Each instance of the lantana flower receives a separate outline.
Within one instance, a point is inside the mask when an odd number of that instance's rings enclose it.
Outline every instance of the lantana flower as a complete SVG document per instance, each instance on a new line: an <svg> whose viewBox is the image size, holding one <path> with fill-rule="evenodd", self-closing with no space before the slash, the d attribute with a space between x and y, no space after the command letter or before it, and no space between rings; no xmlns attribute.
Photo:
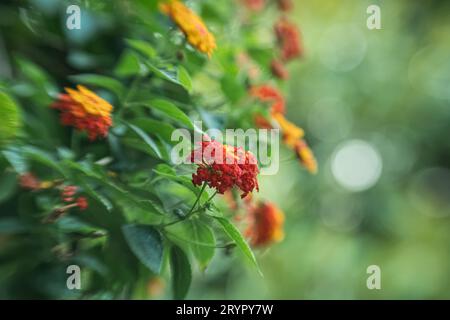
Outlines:
<svg viewBox="0 0 450 320"><path fill-rule="evenodd" d="M242 0L242 1L246 7L250 10L254 11L258 11L262 10L265 6L265 0Z"/></svg>
<svg viewBox="0 0 450 320"><path fill-rule="evenodd" d="M199 51L206 54L207 54L209 58L216 47L215 37L208 29L200 17L180 1L176 0L170 0L160 4L160 10L165 14L170 17L185 35L189 43Z"/></svg>
<svg viewBox="0 0 450 320"><path fill-rule="evenodd" d="M276 77L282 80L285 80L289 78L289 74L287 68L286 70L286 66L279 60L275 59L271 61L271 66L270 64L272 74Z"/></svg>
<svg viewBox="0 0 450 320"><path fill-rule="evenodd" d="M275 33L279 44L281 49L281 56L284 61L288 61L300 56L303 54L303 49L301 45L301 36L299 31L296 25L290 22L284 17L277 21L274 27Z"/></svg>
<svg viewBox="0 0 450 320"><path fill-rule="evenodd" d="M309 172L313 174L317 173L318 169L318 167L316 159L313 152L312 151L304 139L301 139L295 143L294 149L298 158L301 163Z"/></svg>
<svg viewBox="0 0 450 320"><path fill-rule="evenodd" d="M292 0L277 0L277 3L279 10L286 12L290 11L292 10L294 5Z"/></svg>
<svg viewBox="0 0 450 320"><path fill-rule="evenodd" d="M242 191L241 198L245 197L255 189L259 191L257 176L259 172L257 161L253 154L240 148L224 145L214 140L209 141L202 141L199 147L191 152L191 162L198 165L197 171L192 176L192 180L194 184L199 186L205 183L210 187L215 189L219 194L223 194L234 187L238 188Z"/></svg>
<svg viewBox="0 0 450 320"><path fill-rule="evenodd" d="M255 86L250 89L250 95L256 98L262 102L270 103L271 113L280 113L285 114L285 100L282 94L276 88L266 84L263 85Z"/></svg>
<svg viewBox="0 0 450 320"><path fill-rule="evenodd" d="M303 138L304 136L304 130L288 120L280 113L273 113L272 116L276 121L280 127L280 129L282 133L282 137L283 141L288 147L293 148L299 139Z"/></svg>
<svg viewBox="0 0 450 320"><path fill-rule="evenodd" d="M255 247L260 247L269 245L275 242L281 241L284 237L283 225L284 223L284 213L274 204L270 202L258 202L256 205L249 208L248 216L249 224L245 234L250 240L251 245Z"/></svg>
<svg viewBox="0 0 450 320"><path fill-rule="evenodd" d="M61 122L64 125L72 126L81 131L87 132L89 139L94 140L100 137L106 137L112 124L111 113L113 109L112 105L82 85L78 85L77 90L69 88L65 89L66 93L60 94L59 98L56 102L52 104L53 108L57 109L61 112L60 116Z"/></svg>

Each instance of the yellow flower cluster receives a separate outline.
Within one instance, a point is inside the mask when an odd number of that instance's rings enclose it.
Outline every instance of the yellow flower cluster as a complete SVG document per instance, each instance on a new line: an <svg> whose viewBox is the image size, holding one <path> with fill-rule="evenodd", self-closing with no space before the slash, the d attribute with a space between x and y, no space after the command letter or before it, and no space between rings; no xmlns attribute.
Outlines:
<svg viewBox="0 0 450 320"><path fill-rule="evenodd" d="M197 16L194 12L181 2L177 0L172 0L160 4L160 10L165 14L169 16L186 36L187 40L190 44L201 52L207 54L209 58L216 47L215 36L209 32L206 26L199 16Z"/></svg>

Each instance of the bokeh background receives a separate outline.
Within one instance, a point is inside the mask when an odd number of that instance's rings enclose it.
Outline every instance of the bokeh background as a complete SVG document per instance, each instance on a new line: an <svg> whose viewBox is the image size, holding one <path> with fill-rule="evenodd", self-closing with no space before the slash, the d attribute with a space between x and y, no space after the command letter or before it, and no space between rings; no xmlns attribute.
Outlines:
<svg viewBox="0 0 450 320"><path fill-rule="evenodd" d="M450 298L450 138L450 4L445 1L297 1L292 18L302 29L306 58L290 67L291 77L288 84L288 117L305 129L319 162L319 173L315 176L299 171L295 160L285 161L276 177L263 177L261 191L264 196L278 202L287 215L285 241L259 254L264 278L226 258L217 259L206 275L199 275L191 298L354 299L387 299ZM381 7L382 30L368 30L366 9L372 3ZM368 290L366 285L368 265L379 265L382 275L381 290ZM290 159L288 153L281 159Z"/></svg>
<svg viewBox="0 0 450 320"><path fill-rule="evenodd" d="M319 174L311 175L300 169L288 150L282 149L282 164L278 175L261 178L261 196L278 203L286 215L285 240L269 248L256 251L264 277L245 265L239 257L218 252L206 272L196 271L188 299L411 299L450 298L450 19L450 5L449 1L363 0L295 0L295 10L289 15L301 28L305 51L303 59L289 65L290 77L284 89L287 95L289 119L304 128L319 163ZM11 61L16 58L25 57L46 68L61 85L67 83L66 75L91 70L101 72L117 61L121 48L119 38L133 28L143 33L142 26L136 26L117 14L83 15L83 31L64 34L60 19L45 21L47 28L39 28L42 16L56 17L65 14L54 0L32 0L33 10L22 10L17 14L14 5L21 1L3 1L0 5L0 69L3 80L12 76ZM368 290L366 286L366 268L377 264L381 269L381 290ZM380 5L382 30L368 30L366 8L372 4ZM269 31L258 33L261 41L269 40L272 26L271 15L262 15L256 22ZM33 88L22 85L13 89L21 96L32 95ZM232 5L223 0L219 6L224 10ZM47 83L45 90L56 92L56 88ZM169 294L163 290L159 298L168 298ZM102 6L96 1L89 1L91 6ZM60 37L69 39L61 46ZM213 6L219 1L209 0L209 5Z"/></svg>

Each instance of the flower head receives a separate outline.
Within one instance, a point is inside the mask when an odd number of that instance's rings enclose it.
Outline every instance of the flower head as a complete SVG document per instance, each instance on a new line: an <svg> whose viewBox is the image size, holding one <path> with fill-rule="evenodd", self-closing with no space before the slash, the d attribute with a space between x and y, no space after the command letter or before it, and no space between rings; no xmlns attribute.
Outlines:
<svg viewBox="0 0 450 320"><path fill-rule="evenodd" d="M293 1L291 0L277 0L277 3L279 10L286 12L291 11L293 8Z"/></svg>
<svg viewBox="0 0 450 320"><path fill-rule="evenodd" d="M283 142L289 147L293 148L299 139L301 139L304 135L304 130L286 119L281 113L273 113L272 116L276 121L279 125L282 133Z"/></svg>
<svg viewBox="0 0 450 320"><path fill-rule="evenodd" d="M216 47L214 35L210 33L206 26L199 16L198 16L190 9L179 0L170 0L160 5L160 10L165 14L170 17L185 35L190 44L201 52L210 56Z"/></svg>
<svg viewBox="0 0 450 320"><path fill-rule="evenodd" d="M300 33L296 25L290 22L285 18L281 18L274 26L276 36L281 48L281 53L282 59L286 61L291 60L302 55L303 51L300 40Z"/></svg>
<svg viewBox="0 0 450 320"><path fill-rule="evenodd" d="M205 183L210 187L216 189L218 193L223 194L235 186L243 191L241 198L245 197L255 189L259 190L257 178L259 171L256 159L251 152L235 147L224 145L214 140L210 141L202 141L201 145L191 153L191 161L198 165L197 171L192 176L193 185L201 185Z"/></svg>
<svg viewBox="0 0 450 320"><path fill-rule="evenodd" d="M70 125L81 131L87 132L90 140L94 140L98 137L106 137L108 133L109 128L112 124L111 116L111 112L113 108L108 102L97 95L93 92L81 85L78 85L76 90L69 88L65 89L66 93L60 94L59 99L51 106L61 111L60 118L63 125Z"/></svg>
<svg viewBox="0 0 450 320"><path fill-rule="evenodd" d="M274 59L271 63L271 71L274 76L280 79L285 80L289 78L289 74L285 66L281 61Z"/></svg>
<svg viewBox="0 0 450 320"><path fill-rule="evenodd" d="M81 211L82 209L82 211L87 209L88 207L88 202L86 198L84 197L78 197L76 201L76 204Z"/></svg>
<svg viewBox="0 0 450 320"><path fill-rule="evenodd" d="M265 0L243 0L244 5L250 10L255 11L260 11L264 8L265 4Z"/></svg>
<svg viewBox="0 0 450 320"><path fill-rule="evenodd" d="M298 158L301 163L309 172L313 174L317 173L318 168L317 163L317 162L312 151L309 147L307 143L302 139L298 141L297 141L294 147L294 149Z"/></svg>
<svg viewBox="0 0 450 320"><path fill-rule="evenodd" d="M275 242L281 241L284 237L283 227L284 221L284 214L275 204L268 202L259 202L256 206L249 207L249 225L246 231L246 234L249 238L252 245L256 247L261 246L266 246Z"/></svg>
<svg viewBox="0 0 450 320"><path fill-rule="evenodd" d="M262 85L258 86L255 86L250 89L250 94L258 99L263 102L267 102L271 104L271 112L281 113L285 113L285 102L284 98L280 92L275 88L269 85Z"/></svg>
<svg viewBox="0 0 450 320"><path fill-rule="evenodd" d="M28 189L34 191L36 191L53 187L54 183L51 181L41 181L32 173L30 171L19 176L19 183L22 188Z"/></svg>

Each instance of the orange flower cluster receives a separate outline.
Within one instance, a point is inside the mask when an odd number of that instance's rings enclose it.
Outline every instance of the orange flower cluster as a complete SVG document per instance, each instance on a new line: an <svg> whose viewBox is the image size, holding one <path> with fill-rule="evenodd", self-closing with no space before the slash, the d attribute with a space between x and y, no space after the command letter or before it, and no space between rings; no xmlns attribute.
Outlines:
<svg viewBox="0 0 450 320"><path fill-rule="evenodd" d="M223 194L235 186L243 191L241 198L245 197L255 189L259 191L257 176L259 172L257 161L253 154L240 148L223 145L217 141L203 141L200 146L191 152L191 162L198 165L197 171L192 176L193 184L199 186L205 183L210 187L216 189L219 194Z"/></svg>
<svg viewBox="0 0 450 320"><path fill-rule="evenodd" d="M216 47L215 37L207 28L202 19L198 16L190 9L180 1L176 0L171 0L160 4L160 10L165 14L170 17L185 35L189 43L199 51L206 54L207 54L209 58Z"/></svg>
<svg viewBox="0 0 450 320"><path fill-rule="evenodd" d="M270 129L274 127L272 121L275 121L281 132L283 141L288 147L294 151L301 164L311 173L316 174L318 167L314 155L304 139L304 130L291 122L285 118L285 100L282 94L275 88L269 85L258 85L260 86L255 86L250 89L250 95L265 103L269 102L270 106L271 121L257 113L254 118L255 124L260 128Z"/></svg>
<svg viewBox="0 0 450 320"><path fill-rule="evenodd" d="M109 129L112 124L111 114L113 107L106 101L82 85L78 85L76 90L69 88L64 89L68 93L60 94L59 99L51 106L56 109L57 109L61 112L60 117L62 124L72 126L78 130L87 132L88 136L91 141L96 139L98 137L106 137Z"/></svg>
<svg viewBox="0 0 450 320"><path fill-rule="evenodd" d="M271 113L285 113L285 100L283 96L277 89L272 86L266 84L266 85L253 86L250 90L250 95L258 99L262 102L266 103L270 103L270 109Z"/></svg>
<svg viewBox="0 0 450 320"><path fill-rule="evenodd" d="M250 240L251 245L255 247L260 247L269 245L275 242L281 241L284 237L283 225L284 223L284 214L275 204L268 202L260 202L249 208L248 214L249 224L245 234Z"/></svg>

